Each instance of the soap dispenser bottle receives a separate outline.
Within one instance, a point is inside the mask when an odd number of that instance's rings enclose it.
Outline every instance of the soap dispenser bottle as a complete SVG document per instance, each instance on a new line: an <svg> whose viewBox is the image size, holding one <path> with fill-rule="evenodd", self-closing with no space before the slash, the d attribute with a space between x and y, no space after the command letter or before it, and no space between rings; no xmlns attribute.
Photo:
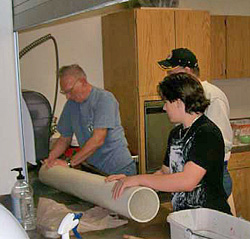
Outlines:
<svg viewBox="0 0 250 239"><path fill-rule="evenodd" d="M36 222L34 210L33 191L31 187L25 179L24 175L22 175L22 168L14 168L10 171L15 171L19 172L19 175L17 176L17 180L12 189L11 193L12 207L13 213L14 215L24 228L26 230L34 230L36 227Z"/></svg>

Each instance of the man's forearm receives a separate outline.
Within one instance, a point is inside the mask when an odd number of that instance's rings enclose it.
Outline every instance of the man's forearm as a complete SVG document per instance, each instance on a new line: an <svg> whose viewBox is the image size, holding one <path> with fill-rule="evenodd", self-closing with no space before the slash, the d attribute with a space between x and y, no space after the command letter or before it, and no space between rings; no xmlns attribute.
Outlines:
<svg viewBox="0 0 250 239"><path fill-rule="evenodd" d="M84 145L79 152L72 157L71 162L72 167L74 167L85 161L88 158L99 148L104 144L105 138L107 134L107 129L95 129L93 135Z"/></svg>
<svg viewBox="0 0 250 239"><path fill-rule="evenodd" d="M54 146L49 154L49 159L56 159L65 152L68 147L69 147L71 140L71 138L67 138L60 136L62 137L58 138Z"/></svg>
<svg viewBox="0 0 250 239"><path fill-rule="evenodd" d="M71 162L72 167L74 167L85 161L88 158L100 147L103 145L101 144L97 144L93 138L90 138L81 149L80 151L79 151L72 157Z"/></svg>

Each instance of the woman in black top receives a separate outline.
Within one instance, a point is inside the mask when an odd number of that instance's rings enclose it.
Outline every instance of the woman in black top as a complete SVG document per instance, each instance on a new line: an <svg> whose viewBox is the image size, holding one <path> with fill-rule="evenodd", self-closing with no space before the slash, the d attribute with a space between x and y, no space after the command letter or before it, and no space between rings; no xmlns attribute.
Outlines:
<svg viewBox="0 0 250 239"><path fill-rule="evenodd" d="M124 175L112 175L107 178L106 181L118 180L114 187L113 194L114 199L118 198L123 192L125 188L135 186L146 186L158 190L173 193L172 202L175 211L180 210L205 207L221 211L230 214L230 208L226 200L226 196L223 185L224 147L224 143L222 135L218 127L203 114L209 104L209 100L206 99L202 86L198 80L193 76L186 73L178 73L167 76L159 85L159 94L165 102L163 109L167 112L169 119L172 123L178 124L171 132L168 141L168 146L163 166L159 171L154 174L146 174L127 177Z"/></svg>

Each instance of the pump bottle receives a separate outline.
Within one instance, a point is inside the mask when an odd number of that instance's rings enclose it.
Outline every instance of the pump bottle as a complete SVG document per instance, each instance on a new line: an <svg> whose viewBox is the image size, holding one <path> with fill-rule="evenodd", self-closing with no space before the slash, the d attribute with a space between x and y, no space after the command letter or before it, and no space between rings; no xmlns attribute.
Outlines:
<svg viewBox="0 0 250 239"><path fill-rule="evenodd" d="M10 171L15 171L19 172L19 175L17 176L17 180L13 187L11 192L12 206L13 214L24 228L26 230L34 230L36 227L36 221L34 213L33 191L31 187L27 182L22 174L22 168L14 168Z"/></svg>

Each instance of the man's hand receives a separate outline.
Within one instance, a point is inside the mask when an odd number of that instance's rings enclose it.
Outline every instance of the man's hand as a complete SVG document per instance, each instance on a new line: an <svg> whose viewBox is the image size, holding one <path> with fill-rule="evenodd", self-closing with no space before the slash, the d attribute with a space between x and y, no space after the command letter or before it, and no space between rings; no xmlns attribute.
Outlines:
<svg viewBox="0 0 250 239"><path fill-rule="evenodd" d="M46 165L47 168L50 168L56 165L60 165L64 166L65 164L61 162L57 162L58 159L57 158L64 153L69 146L72 139L71 137L66 137L60 136L56 141L54 145L53 144L53 148L50 152L48 158L47 158L40 162L42 162L42 164Z"/></svg>
<svg viewBox="0 0 250 239"><path fill-rule="evenodd" d="M110 182L116 180L118 180L115 184L112 190L112 198L116 200L117 199L122 195L125 188L129 187L138 186L139 184L138 180L138 176L130 176L128 177L123 174L119 174L121 175L112 175L106 178L105 182Z"/></svg>
<svg viewBox="0 0 250 239"><path fill-rule="evenodd" d="M82 159L81 158L77 158L77 159L73 157L72 157L70 162L72 167L73 168L78 167L76 166L81 167Z"/></svg>
<svg viewBox="0 0 250 239"><path fill-rule="evenodd" d="M55 166L59 166L68 167L68 165L66 161L65 160L55 159L48 159L50 158L46 159L43 161L43 163L46 167L47 169L51 168Z"/></svg>
<svg viewBox="0 0 250 239"><path fill-rule="evenodd" d="M47 167L45 168L50 168L54 166L56 163L56 159L48 158L45 159L40 162Z"/></svg>
<svg viewBox="0 0 250 239"><path fill-rule="evenodd" d="M105 128L98 128L93 130L93 134L92 137L87 140L84 145L71 159L71 166L74 168L81 165L81 163L88 159L89 157L95 153L98 148L99 148L104 144L106 136L107 136L107 129Z"/></svg>

